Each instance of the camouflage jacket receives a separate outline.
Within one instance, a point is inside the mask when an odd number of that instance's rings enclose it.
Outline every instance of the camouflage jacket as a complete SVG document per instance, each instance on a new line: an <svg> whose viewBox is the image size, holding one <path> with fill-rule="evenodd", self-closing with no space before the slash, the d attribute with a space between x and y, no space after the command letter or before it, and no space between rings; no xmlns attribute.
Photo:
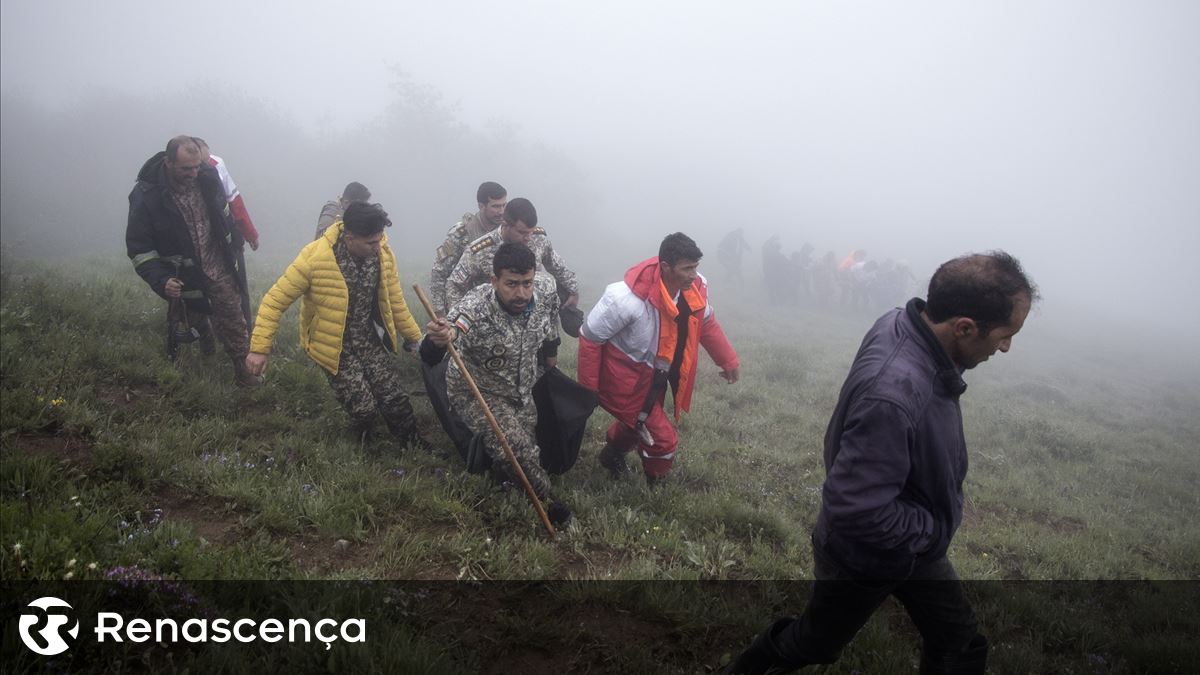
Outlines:
<svg viewBox="0 0 1200 675"><path fill-rule="evenodd" d="M559 339L556 320L559 306L554 280L544 273L535 275L534 299L521 315L512 315L499 305L492 285L475 287L451 308L446 317L456 332L455 346L485 399L501 398L510 405L533 408L532 388L539 375L538 355L546 343L548 355L555 355ZM455 363L451 361L447 371L447 389L452 405L460 408L474 397Z"/></svg>
<svg viewBox="0 0 1200 675"><path fill-rule="evenodd" d="M344 212L339 199L335 199L326 203L322 208L315 233L314 240L320 239L324 234L325 230L335 222L341 219Z"/></svg>
<svg viewBox="0 0 1200 675"><path fill-rule="evenodd" d="M452 306L469 291L479 285L489 281L492 275L492 263L496 248L504 241L498 228L471 242L451 273L445 286L445 301L447 306ZM554 249L544 229L536 226L529 245L535 256L538 271L544 271L553 276L559 290L564 290L567 295L578 295L578 285L575 273L568 269L565 262Z"/></svg>
<svg viewBox="0 0 1200 675"><path fill-rule="evenodd" d="M468 213L448 231L445 240L435 253L435 260L430 277L430 299L435 310L444 314L449 305L446 301L446 285L449 277L469 244L493 229L476 213Z"/></svg>

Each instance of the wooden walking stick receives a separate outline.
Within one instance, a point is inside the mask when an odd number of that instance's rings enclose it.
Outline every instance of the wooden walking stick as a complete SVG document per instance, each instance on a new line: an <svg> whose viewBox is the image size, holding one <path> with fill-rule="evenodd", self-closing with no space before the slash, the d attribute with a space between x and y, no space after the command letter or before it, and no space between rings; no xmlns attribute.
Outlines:
<svg viewBox="0 0 1200 675"><path fill-rule="evenodd" d="M533 505L551 538L556 537L556 531L549 519L540 500L528 480L505 436L455 347L452 338L446 347L481 407L515 474L519 478L527 496ZM422 290L419 284L414 284L413 288L429 317L434 320L438 317Z"/></svg>

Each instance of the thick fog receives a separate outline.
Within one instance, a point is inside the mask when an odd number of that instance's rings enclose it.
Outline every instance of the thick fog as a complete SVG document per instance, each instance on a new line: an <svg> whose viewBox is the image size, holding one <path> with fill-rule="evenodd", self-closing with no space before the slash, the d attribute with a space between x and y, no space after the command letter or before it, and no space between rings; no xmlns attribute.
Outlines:
<svg viewBox="0 0 1200 675"><path fill-rule="evenodd" d="M562 254L586 273L615 279L628 264L653 254L663 234L682 229L713 254L722 235L742 226L755 256L765 238L779 233L786 253L809 241L818 255L864 247L873 259L904 259L922 279L941 261L964 252L1002 248L1022 259L1046 298L1035 320L1055 320L1067 330L1140 336L1150 349L1200 340L1196 292L1200 285L1200 4L1193 2L729 2L285 3L40 2L12 0L0 8L0 78L2 82L2 230L6 257L121 256L127 197L140 164L178 133L202 136L229 164L264 240L257 261L288 260L309 237L321 206L351 180L363 181L394 216L400 257L425 262L447 228L473 207L475 186L490 179L533 201Z"/></svg>

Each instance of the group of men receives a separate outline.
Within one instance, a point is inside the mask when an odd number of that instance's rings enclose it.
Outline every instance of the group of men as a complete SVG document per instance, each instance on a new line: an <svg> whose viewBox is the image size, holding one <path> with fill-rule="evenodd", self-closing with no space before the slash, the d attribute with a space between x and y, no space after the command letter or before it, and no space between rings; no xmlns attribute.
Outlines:
<svg viewBox="0 0 1200 675"><path fill-rule="evenodd" d="M607 290L585 324L578 309L579 289L576 276L556 251L529 199L511 199L499 183L485 181L476 192L478 208L453 226L435 255L429 290L435 314L422 332L406 302L395 257L383 232L392 222L361 183L353 183L322 209L315 240L304 248L262 299L254 326L240 311L246 288L241 236L215 166L206 165L198 139L177 136L143 168L132 194L126 247L138 273L178 311L182 306L204 340L215 332L226 346L239 386L260 384L282 314L300 298L300 345L323 370L356 435L365 434L379 415L402 445L432 449L418 427L393 355L401 349L416 351L430 366L444 360L448 343L454 342L531 485L562 524L570 515L539 463L533 385L556 362L561 328L580 339L580 380L615 417L599 460L615 478L630 474L624 455L638 449L648 483L657 484L670 472L678 438L664 408L667 387L674 392L675 418L688 409L695 379L698 344L709 350L730 382L738 378L738 360L707 302L707 286L696 270L703 253L689 237L678 232L664 239L659 256L639 263ZM444 389L453 416L475 435L490 458L496 479L511 480L500 445L457 363L445 367Z"/></svg>
<svg viewBox="0 0 1200 675"><path fill-rule="evenodd" d="M477 191L477 208L452 227L436 253L430 285L434 314L421 331L408 307L385 231L391 220L361 184L353 183L323 210L318 232L264 297L251 335L242 308L246 285L240 245L251 240L236 221L228 182L192 137L177 137L143 166L131 196L126 248L140 276L204 336L218 335L232 360L238 384L259 384L282 313L301 298L300 344L324 372L357 433L364 431L378 413L402 444L428 449L398 376L394 354L403 347L430 365L442 363L453 343L537 495L549 504L548 515L560 527L572 517L539 464L533 384L556 363L561 328L579 337L578 380L613 417L597 460L614 479L632 473L626 457L636 451L649 485L659 485L674 465L679 438L664 406L667 388L672 391L675 423L688 410L696 380L699 345L706 349L730 384L740 379L740 361L709 305L707 281L697 272L703 254L694 240L678 231L662 239L657 255L631 266L620 281L610 284L582 321L567 321L579 298L578 282L551 244L529 199L511 199L498 183L484 182ZM930 280L928 296L884 314L866 335L848 375L825 436L826 479L813 540L816 586L804 614L775 621L725 671L731 673L786 673L808 664L831 663L887 595L895 595L908 609L923 637L922 673L983 673L988 648L945 553L961 519L967 459L959 398L967 387L961 375L998 351L1006 352L1039 295L1016 260L1002 251L958 257L942 265ZM448 364L444 384L451 409L484 447L500 480L508 479L498 440L461 367Z"/></svg>
<svg viewBox="0 0 1200 675"><path fill-rule="evenodd" d="M532 401L533 386L542 371L556 365L560 326L579 339L579 383L599 393L600 404L616 417L599 460L616 478L629 474L623 455L639 447L647 481L654 485L668 474L675 454L676 435L664 412L666 381L655 387L657 370L663 362L674 390L676 414L687 409L695 373L697 345L704 344L734 381L737 377L737 359L707 303L706 285L696 272L702 254L691 239L679 232L666 237L657 256L634 267L622 282L612 284L581 326L569 327L567 311L575 308L579 295L577 281L537 222L536 208L525 198L508 200L504 187L489 181L478 188L478 213L467 215L448 232L431 274L436 316L429 322L421 353L427 364L438 364L451 341L455 343L537 495L551 501L550 518L563 523L571 512L552 492L550 482L540 465L536 434L537 410ZM483 442L501 479L506 471L500 446L456 363L447 367L446 384L451 406L474 432L483 435ZM473 229L485 232L470 240Z"/></svg>

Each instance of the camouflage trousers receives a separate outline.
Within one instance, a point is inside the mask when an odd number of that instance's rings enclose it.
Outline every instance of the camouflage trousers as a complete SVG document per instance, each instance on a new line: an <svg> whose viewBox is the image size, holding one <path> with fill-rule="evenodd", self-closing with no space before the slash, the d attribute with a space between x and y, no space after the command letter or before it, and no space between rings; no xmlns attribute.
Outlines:
<svg viewBox="0 0 1200 675"><path fill-rule="evenodd" d="M225 275L217 279L209 281L205 293L211 307L212 313L208 315L187 308L186 302L176 302L168 303L168 321L181 321L196 329L203 336L211 329L230 357L236 360L243 360L249 352L249 336L246 316L243 312L242 295L234 277L230 275Z"/></svg>
<svg viewBox="0 0 1200 675"><path fill-rule="evenodd" d="M543 499L550 499L552 494L550 480L540 464L540 452L536 439L537 408L531 401L527 406L520 407L506 400L492 399L487 402L490 409L534 491ZM471 393L463 396L458 392L451 391L450 396L451 405L473 432L482 434L487 451L492 460L492 470L515 483L520 481L513 474L512 468L481 407Z"/></svg>
<svg viewBox="0 0 1200 675"><path fill-rule="evenodd" d="M413 410L400 377L395 355L378 343L365 347L352 347L347 339L340 356L338 374L328 376L335 397L350 417L352 428L363 429L369 426L377 413L382 416L390 432L402 442L417 442L420 438Z"/></svg>

